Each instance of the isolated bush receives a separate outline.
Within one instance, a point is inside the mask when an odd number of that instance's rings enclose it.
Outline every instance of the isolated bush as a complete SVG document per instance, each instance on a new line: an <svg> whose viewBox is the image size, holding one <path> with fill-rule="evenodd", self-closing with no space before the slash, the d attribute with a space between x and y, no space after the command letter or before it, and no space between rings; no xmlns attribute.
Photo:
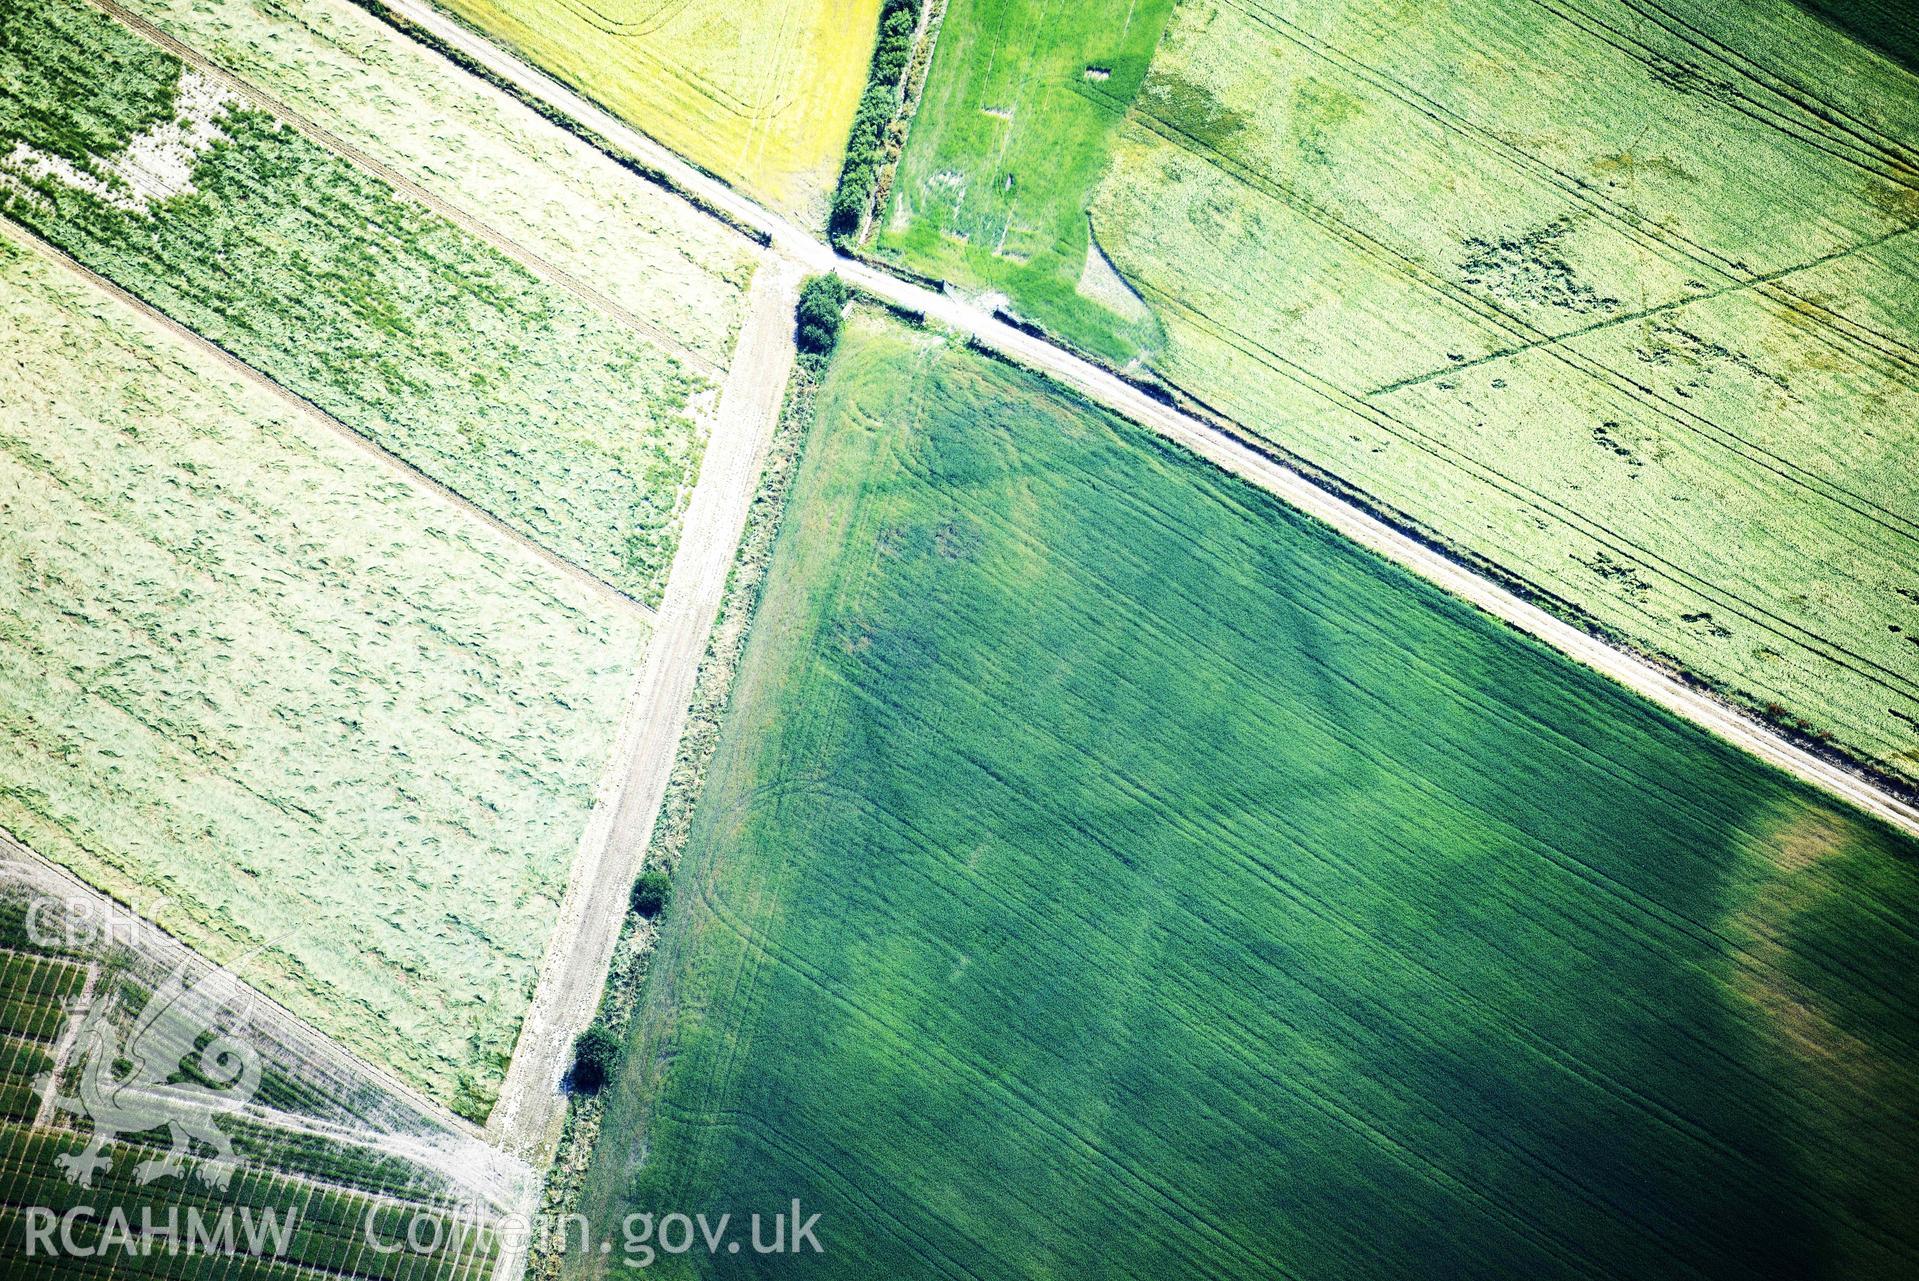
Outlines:
<svg viewBox="0 0 1919 1281"><path fill-rule="evenodd" d="M831 352L839 338L842 322L842 315L848 296L846 285L836 274L809 277L802 285L796 310L797 342L802 354L822 357Z"/></svg>
<svg viewBox="0 0 1919 1281"><path fill-rule="evenodd" d="M574 1088L580 1092L590 1094L599 1092L616 1074L623 1057L623 1046L605 1027L595 1024L582 1033L575 1041L572 1077Z"/></svg>
<svg viewBox="0 0 1919 1281"><path fill-rule="evenodd" d="M632 910L642 918L653 919L661 913L669 899L671 886L670 877L663 871L651 870L642 874L634 884L631 891L630 902Z"/></svg>

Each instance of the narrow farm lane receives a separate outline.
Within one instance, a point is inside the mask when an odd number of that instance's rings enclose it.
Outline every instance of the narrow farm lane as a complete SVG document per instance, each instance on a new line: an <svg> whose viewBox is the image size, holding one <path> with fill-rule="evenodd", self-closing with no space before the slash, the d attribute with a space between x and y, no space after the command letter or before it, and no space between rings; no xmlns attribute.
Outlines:
<svg viewBox="0 0 1919 1281"><path fill-rule="evenodd" d="M490 1139L540 1165L551 1159L564 1113L558 1086L568 1065L571 1043L593 1018L626 912L627 895L648 846L690 708L697 672L718 611L794 359L793 312L801 272L790 263L775 258L760 265L748 294L747 313L687 514L653 633L543 961L540 979L487 1132Z"/></svg>
<svg viewBox="0 0 1919 1281"><path fill-rule="evenodd" d="M1773 766L1812 784L1905 831L1919 835L1919 807L1892 795L1856 772L1801 747L1730 705L1644 658L1592 636L1387 524L1315 482L1260 453L1221 428L1158 401L1110 372L1001 321L963 298L929 289L837 254L813 233L761 207L507 51L466 29L423 0L381 0L389 9L475 61L495 76L572 118L714 207L769 236L775 252L812 272L836 271L853 286L973 338L987 348L1072 387L1091 400L1157 432L1328 524L1350 538Z"/></svg>

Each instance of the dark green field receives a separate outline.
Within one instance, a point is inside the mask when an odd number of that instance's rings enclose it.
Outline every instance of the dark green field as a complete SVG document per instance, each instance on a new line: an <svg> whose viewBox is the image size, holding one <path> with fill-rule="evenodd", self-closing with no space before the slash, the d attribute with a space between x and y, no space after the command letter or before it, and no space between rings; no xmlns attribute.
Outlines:
<svg viewBox="0 0 1919 1281"><path fill-rule="evenodd" d="M824 1255L721 1255L717 1272L820 1276L1891 1276L1919 1267L1913 1050L1919 1043L1919 875L1913 846L1847 814L1337 539L1268 498L980 356L862 321L837 355L680 880L627 1075L613 1099L584 1208L599 1223L627 1212L820 1210Z"/></svg>

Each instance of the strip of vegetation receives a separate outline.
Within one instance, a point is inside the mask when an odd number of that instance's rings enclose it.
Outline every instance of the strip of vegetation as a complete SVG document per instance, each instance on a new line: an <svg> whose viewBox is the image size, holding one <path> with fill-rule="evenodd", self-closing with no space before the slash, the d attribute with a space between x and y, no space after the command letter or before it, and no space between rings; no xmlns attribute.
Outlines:
<svg viewBox="0 0 1919 1281"><path fill-rule="evenodd" d="M716 622L701 663L689 717L638 880L593 1028L611 1034L622 1048L628 1043L632 1013L644 986L663 915L670 907L672 875L684 850L693 814L717 745L745 642L759 604L788 495L811 424L821 363L803 359L795 368ZM558 1152L548 1173L541 1209L542 1231L537 1235L526 1274L537 1281L551 1281L563 1272L562 1240L544 1230L576 1207L604 1118L605 1101L597 1092L576 1092L571 1099Z"/></svg>
<svg viewBox="0 0 1919 1281"><path fill-rule="evenodd" d="M902 102L902 86L920 17L920 0L884 0L867 86L856 108L839 182L831 205L828 230L835 244L843 248L852 242L875 196L883 163L897 158L903 138L887 139L888 126L895 118Z"/></svg>

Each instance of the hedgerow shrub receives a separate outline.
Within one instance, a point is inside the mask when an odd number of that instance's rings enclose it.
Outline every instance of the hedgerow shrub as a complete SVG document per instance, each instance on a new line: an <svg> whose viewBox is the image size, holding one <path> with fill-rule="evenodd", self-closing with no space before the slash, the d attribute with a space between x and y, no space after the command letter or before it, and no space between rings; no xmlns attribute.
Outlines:
<svg viewBox="0 0 1919 1281"><path fill-rule="evenodd" d="M919 0L887 0L883 6L867 87L862 95L854 117L839 185L832 201L829 218L829 233L837 244L854 234L874 194L883 158L883 136L900 103L900 82L910 57L913 35L919 20Z"/></svg>
<svg viewBox="0 0 1919 1281"><path fill-rule="evenodd" d="M631 909L644 919L653 919L661 913L670 898L671 888L670 876L659 870L651 870L642 874L634 884L630 896Z"/></svg>
<svg viewBox="0 0 1919 1281"><path fill-rule="evenodd" d="M576 1038L572 1076L574 1088L580 1092L590 1094L599 1092L616 1074L623 1059L623 1046L606 1028L596 1023Z"/></svg>
<svg viewBox="0 0 1919 1281"><path fill-rule="evenodd" d="M802 355L823 360L837 344L842 324L842 315L848 296L847 288L837 274L810 277L802 284L796 309L797 345Z"/></svg>

